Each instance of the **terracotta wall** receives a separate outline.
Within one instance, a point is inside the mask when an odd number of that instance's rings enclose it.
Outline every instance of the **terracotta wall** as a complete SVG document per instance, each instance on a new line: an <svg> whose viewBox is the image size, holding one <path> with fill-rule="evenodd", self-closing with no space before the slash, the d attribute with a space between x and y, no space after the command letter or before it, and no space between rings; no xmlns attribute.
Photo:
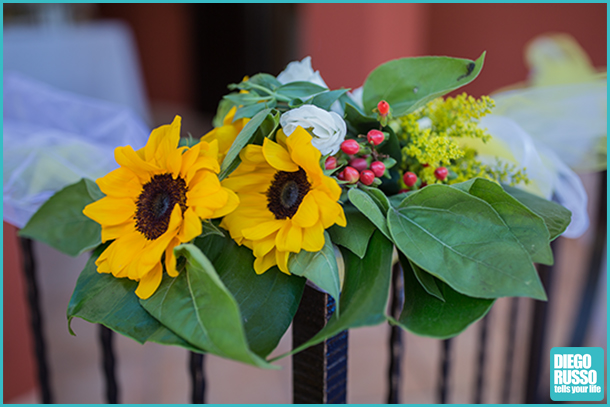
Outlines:
<svg viewBox="0 0 610 407"><path fill-rule="evenodd" d="M523 50L526 43L537 35L550 32L564 32L572 34L590 55L597 66L606 66L606 4L302 4L300 13L301 39L300 56L312 55L314 69L319 70L330 88L360 86L372 68L390 59L409 56L440 55L476 59L483 51L487 51L485 66L481 74L473 83L462 89L477 96L525 79L526 69L523 59Z"/></svg>
<svg viewBox="0 0 610 407"><path fill-rule="evenodd" d="M32 339L29 314L27 311L26 296L19 243L16 233L17 229L3 221L3 324L4 328L3 335L3 400L6 402L35 388L35 374Z"/></svg>

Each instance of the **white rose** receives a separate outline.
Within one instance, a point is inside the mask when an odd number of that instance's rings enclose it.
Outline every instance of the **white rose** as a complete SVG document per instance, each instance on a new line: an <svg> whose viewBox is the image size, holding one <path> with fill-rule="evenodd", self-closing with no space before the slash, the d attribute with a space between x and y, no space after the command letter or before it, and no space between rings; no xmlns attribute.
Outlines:
<svg viewBox="0 0 610 407"><path fill-rule="evenodd" d="M313 105L303 105L301 107L291 110L283 114L280 118L280 123L286 136L290 136L298 125L309 131L312 135L312 144L324 155L329 154L334 154L339 151L341 143L343 142L347 131L345 122L337 113L324 110Z"/></svg>
<svg viewBox="0 0 610 407"><path fill-rule="evenodd" d="M282 84L300 81L310 82L324 87L328 89L328 87L322 78L319 72L313 70L311 62L311 57L307 55L302 61L294 61L288 64L284 71L283 71L277 76L277 80Z"/></svg>

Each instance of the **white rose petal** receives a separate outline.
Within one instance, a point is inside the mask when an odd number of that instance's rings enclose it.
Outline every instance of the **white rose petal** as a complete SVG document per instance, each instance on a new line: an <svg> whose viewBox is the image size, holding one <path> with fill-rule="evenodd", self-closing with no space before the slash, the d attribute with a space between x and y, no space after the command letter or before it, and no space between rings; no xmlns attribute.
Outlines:
<svg viewBox="0 0 610 407"><path fill-rule="evenodd" d="M334 112L330 112L312 105L305 105L295 109L291 110L283 114L280 118L280 123L286 136L290 136L298 126L302 127L312 133L312 143L323 155L334 154L339 151L341 143L343 142L347 131L345 122L339 115Z"/></svg>
<svg viewBox="0 0 610 407"><path fill-rule="evenodd" d="M300 81L310 82L324 87L328 89L328 87L320 75L319 71L313 71L311 61L311 57L307 55L303 60L290 62L287 66L285 70L280 73L277 77L278 81L283 84Z"/></svg>

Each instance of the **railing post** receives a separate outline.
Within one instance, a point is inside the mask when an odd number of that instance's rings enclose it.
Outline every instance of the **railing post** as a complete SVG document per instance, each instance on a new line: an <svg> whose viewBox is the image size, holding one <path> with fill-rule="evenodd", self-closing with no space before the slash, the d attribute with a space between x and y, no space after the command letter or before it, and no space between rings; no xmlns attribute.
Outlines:
<svg viewBox="0 0 610 407"><path fill-rule="evenodd" d="M204 364L204 354L196 353L189 350L189 369L191 377L192 393L192 404L205 404L205 391L206 385L203 362Z"/></svg>
<svg viewBox="0 0 610 407"><path fill-rule="evenodd" d="M441 372L439 386L439 403L444 404L447 402L449 390L449 380L451 360L451 345L452 339L446 339L441 341L442 346L441 359Z"/></svg>
<svg viewBox="0 0 610 407"><path fill-rule="evenodd" d="M106 386L106 398L108 404L118 404L118 387L115 372L116 368L113 345L113 331L103 325L99 325L100 340L102 351L102 363Z"/></svg>
<svg viewBox="0 0 610 407"><path fill-rule="evenodd" d="M403 336L402 328L392 325L390 327L389 356L388 387L387 404L399 404L401 376L402 371L401 367L402 359L404 353ZM392 282L390 306L390 314L397 320L402 310L404 300L404 281L401 267L399 261L393 266L392 275Z"/></svg>
<svg viewBox="0 0 610 407"><path fill-rule="evenodd" d="M36 276L36 265L33 252L33 243L31 239L27 238L20 238L21 249L23 257L23 269L26 281L27 298L30 310L30 314L31 324L34 342L34 350L37 363L38 373L38 379L41 391L42 403L53 403L53 400L50 383L50 377L47 365L47 359L46 346L44 337L43 320L39 300L39 295Z"/></svg>
<svg viewBox="0 0 610 407"><path fill-rule="evenodd" d="M346 402L348 331L344 331L319 344L298 353L292 356L293 390L293 404L342 404ZM326 323L335 309L335 303L332 297L306 284L301 302L293 321L292 331L293 339L293 349L304 343L315 335Z"/></svg>

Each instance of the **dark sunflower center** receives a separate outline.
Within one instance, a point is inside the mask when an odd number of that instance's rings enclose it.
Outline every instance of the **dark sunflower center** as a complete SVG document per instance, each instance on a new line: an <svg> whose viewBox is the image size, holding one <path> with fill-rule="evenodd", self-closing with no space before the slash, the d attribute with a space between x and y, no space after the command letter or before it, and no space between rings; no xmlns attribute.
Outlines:
<svg viewBox="0 0 610 407"><path fill-rule="evenodd" d="M136 202L136 229L141 233L149 240L155 240L167 231L172 211L175 205L178 203L183 213L187 209L186 202L186 196L187 188L186 183L182 178L178 177L174 180L171 174L161 174L153 176L149 182L144 185L141 193Z"/></svg>
<svg viewBox="0 0 610 407"><path fill-rule="evenodd" d="M276 219L281 219L292 218L296 213L305 195L310 191L311 185L308 181L305 171L300 166L298 171L290 172L280 171L276 173L272 182L266 193L268 203L266 207L274 214Z"/></svg>

